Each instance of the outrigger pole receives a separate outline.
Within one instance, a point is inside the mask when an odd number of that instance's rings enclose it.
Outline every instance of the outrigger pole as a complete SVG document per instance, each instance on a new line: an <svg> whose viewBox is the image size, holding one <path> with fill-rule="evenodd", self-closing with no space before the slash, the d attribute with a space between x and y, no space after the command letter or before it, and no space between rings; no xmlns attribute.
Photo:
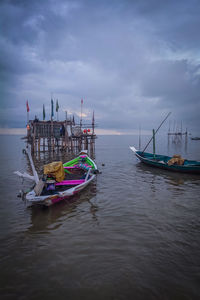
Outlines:
<svg viewBox="0 0 200 300"><path fill-rule="evenodd" d="M25 150L24 148L23 153L27 154L30 162L33 174L33 176L30 175L26 173L27 172L22 173L18 171L15 171L14 173L19 176L23 178L27 178L31 180L35 181L36 186L39 182L39 177L34 165L31 154L30 148L27 144L27 150Z"/></svg>
<svg viewBox="0 0 200 300"><path fill-rule="evenodd" d="M27 147L27 151L26 151L29 158L29 159L31 166L34 178L36 185L39 181L39 177L34 165L31 154L30 147Z"/></svg>
<svg viewBox="0 0 200 300"><path fill-rule="evenodd" d="M164 123L171 113L170 111L165 118L161 123L157 129L154 133L154 137L152 136L148 143L147 144L142 152L143 153L146 149L150 143L155 136L155 135L158 131L162 125Z"/></svg>

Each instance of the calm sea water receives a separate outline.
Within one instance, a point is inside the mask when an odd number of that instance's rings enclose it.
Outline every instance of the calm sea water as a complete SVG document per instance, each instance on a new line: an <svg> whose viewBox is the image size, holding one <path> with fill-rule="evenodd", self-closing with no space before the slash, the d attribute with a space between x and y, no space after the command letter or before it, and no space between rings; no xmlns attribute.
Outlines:
<svg viewBox="0 0 200 300"><path fill-rule="evenodd" d="M22 152L25 143L18 136L1 136L0 163L1 163L0 208L0 299L7 299L105 299L199 299L200 293L200 176L177 174L141 165L130 150L129 145L138 145L138 138L133 136L99 136L96 142L95 158L101 172L94 183L83 193L74 197L71 203L63 202L48 209L36 208L27 208L24 202L17 195L20 189L28 190L33 183L26 181L22 183L21 179L12 174L16 170L29 172L30 168L26 157ZM161 154L180 154L184 157L200 160L200 141L183 140L175 143L168 141L166 136L157 136L157 152ZM36 163L39 173L42 169L42 163L55 158L46 158ZM143 137L142 142L144 146L149 137Z"/></svg>

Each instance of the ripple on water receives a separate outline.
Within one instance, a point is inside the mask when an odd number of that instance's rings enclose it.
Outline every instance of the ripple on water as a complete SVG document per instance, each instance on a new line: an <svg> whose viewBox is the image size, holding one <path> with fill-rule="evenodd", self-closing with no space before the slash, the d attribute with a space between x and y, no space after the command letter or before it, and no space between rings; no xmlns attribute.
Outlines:
<svg viewBox="0 0 200 300"><path fill-rule="evenodd" d="M27 170L27 161L15 150L9 149L12 165L7 168L5 152L1 164L4 171L11 184L9 189L4 186L0 189L2 197L0 204L1 216L0 222L1 242L1 268L4 272L1 294L8 298L12 296L33 299L49 299L56 297L62 299L133 299L198 299L199 293L199 266L200 224L199 177L176 174L161 170L153 169L138 163L128 148L134 137L101 137L97 140L96 157L102 173L97 176L97 180L84 192L76 196L69 202L65 201L46 210L39 207L26 209L24 203L17 199L16 195L21 186L21 182L9 174L14 170ZM41 170L41 162L36 166ZM26 182L25 187L31 186ZM45 157L42 161L49 161Z"/></svg>

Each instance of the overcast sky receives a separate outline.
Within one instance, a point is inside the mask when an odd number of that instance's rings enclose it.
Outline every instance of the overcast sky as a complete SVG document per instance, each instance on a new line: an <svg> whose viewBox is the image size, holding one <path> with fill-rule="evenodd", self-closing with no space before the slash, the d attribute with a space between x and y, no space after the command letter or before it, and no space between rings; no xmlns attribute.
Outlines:
<svg viewBox="0 0 200 300"><path fill-rule="evenodd" d="M80 102L83 97L83 112L86 120L91 119L93 110L99 128L126 132L136 129L140 126L144 129L156 128L169 111L171 111L171 122L181 123L191 131L198 132L200 125L200 12L200 0L194 0L128 0L71 0L9 0L0 0L0 127L26 127L26 100L29 101L31 119L36 115L42 120L42 105L45 104L47 118L50 119L50 107L51 93L54 100L59 99L59 118L63 119L65 110L70 114L74 114L77 121L80 114Z"/></svg>

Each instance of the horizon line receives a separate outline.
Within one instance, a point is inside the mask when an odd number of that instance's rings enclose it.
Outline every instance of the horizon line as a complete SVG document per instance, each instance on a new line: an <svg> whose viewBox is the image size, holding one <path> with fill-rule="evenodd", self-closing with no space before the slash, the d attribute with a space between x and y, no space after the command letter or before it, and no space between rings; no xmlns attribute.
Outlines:
<svg viewBox="0 0 200 300"><path fill-rule="evenodd" d="M126 130L118 129L120 130L114 129L104 129L98 128L95 130L95 134L98 135L139 135L139 131L134 129L130 130ZM26 137L26 128L0 128L0 135L25 135ZM151 130L141 130L141 135L150 135L152 134Z"/></svg>

